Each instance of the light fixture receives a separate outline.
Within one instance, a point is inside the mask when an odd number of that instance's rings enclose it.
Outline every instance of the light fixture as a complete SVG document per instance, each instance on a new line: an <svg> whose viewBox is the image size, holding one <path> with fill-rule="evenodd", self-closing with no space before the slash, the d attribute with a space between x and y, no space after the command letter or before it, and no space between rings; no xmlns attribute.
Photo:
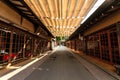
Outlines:
<svg viewBox="0 0 120 80"><path fill-rule="evenodd" d="M79 27L80 27L81 24L85 22L92 13L106 0L24 0L26 3L31 9L38 17L41 21L46 27L54 36L69 36ZM55 31L57 32L54 32Z"/></svg>
<svg viewBox="0 0 120 80"><path fill-rule="evenodd" d="M111 6L112 10L114 7L115 6Z"/></svg>
<svg viewBox="0 0 120 80"><path fill-rule="evenodd" d="M85 17L83 21L80 23L83 24L94 12L106 1L104 0L97 0L97 1L89 12Z"/></svg>

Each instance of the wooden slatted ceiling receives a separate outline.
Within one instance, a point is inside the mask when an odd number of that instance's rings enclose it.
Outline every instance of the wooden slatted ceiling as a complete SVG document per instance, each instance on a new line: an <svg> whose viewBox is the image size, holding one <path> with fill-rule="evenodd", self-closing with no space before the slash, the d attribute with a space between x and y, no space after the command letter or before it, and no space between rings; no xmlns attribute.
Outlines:
<svg viewBox="0 0 120 80"><path fill-rule="evenodd" d="M55 36L69 36L80 26L81 22L96 2L98 0L24 0L26 3L33 11L38 17L51 33Z"/></svg>

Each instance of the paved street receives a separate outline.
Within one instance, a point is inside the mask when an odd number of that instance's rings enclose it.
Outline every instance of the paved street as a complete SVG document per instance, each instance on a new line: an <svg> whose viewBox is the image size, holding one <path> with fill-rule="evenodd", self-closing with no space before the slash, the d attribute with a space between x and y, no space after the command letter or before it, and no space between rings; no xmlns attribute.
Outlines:
<svg viewBox="0 0 120 80"><path fill-rule="evenodd" d="M43 63L39 63L42 61L39 61L33 65L17 75L10 79L11 80L98 80L93 73L89 72L91 71L87 69L89 68L84 67L86 66L82 64L84 63L82 63L68 51L67 51L65 47L58 47L56 51L51 55L47 58L46 59ZM109 79L107 79L106 75L109 76L103 72L106 78L104 79L103 79L104 77L100 79L99 74L99 73L96 74L97 78L98 76L100 80L102 80L116 80L110 77L107 78ZM100 75L102 74L101 72ZM86 62L85 64L87 64Z"/></svg>
<svg viewBox="0 0 120 80"><path fill-rule="evenodd" d="M53 55L51 55L47 61L46 61L31 73L25 80L89 80L87 79L92 80L96 80L92 75L92 74L87 71L82 64L81 64L67 51L63 51L65 50L59 51L60 50L56 51Z"/></svg>

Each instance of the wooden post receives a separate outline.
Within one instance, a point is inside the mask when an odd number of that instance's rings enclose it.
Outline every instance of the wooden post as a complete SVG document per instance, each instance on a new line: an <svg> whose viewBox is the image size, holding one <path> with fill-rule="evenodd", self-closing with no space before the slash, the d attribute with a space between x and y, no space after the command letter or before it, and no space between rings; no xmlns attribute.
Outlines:
<svg viewBox="0 0 120 80"><path fill-rule="evenodd" d="M24 33L24 41L23 52L23 60L25 58L25 54L26 44L26 33Z"/></svg>
<svg viewBox="0 0 120 80"><path fill-rule="evenodd" d="M101 44L100 33L98 33L99 37L99 42L100 54L100 60L102 60L102 48Z"/></svg>
<svg viewBox="0 0 120 80"><path fill-rule="evenodd" d="M120 23L118 23L116 24L117 28L118 39L118 43L119 53L119 58L120 56Z"/></svg>
<svg viewBox="0 0 120 80"><path fill-rule="evenodd" d="M50 50L52 50L52 37L48 43L49 47Z"/></svg>
<svg viewBox="0 0 120 80"><path fill-rule="evenodd" d="M71 42L71 49L73 49L73 39Z"/></svg>
<svg viewBox="0 0 120 80"><path fill-rule="evenodd" d="M52 41L48 42L50 43L50 50L52 50Z"/></svg>
<svg viewBox="0 0 120 80"><path fill-rule="evenodd" d="M34 53L35 42L35 38L33 36L32 41L32 46L31 55L31 59L33 57Z"/></svg>
<svg viewBox="0 0 120 80"><path fill-rule="evenodd" d="M76 38L74 41L74 49L76 52L76 45L77 47L76 42Z"/></svg>
<svg viewBox="0 0 120 80"><path fill-rule="evenodd" d="M10 38L10 42L9 51L9 58L7 67L11 66L11 55L12 51L13 39L13 30L11 30Z"/></svg>
<svg viewBox="0 0 120 80"><path fill-rule="evenodd" d="M95 39L96 35L94 34L92 37L92 41L94 45L93 50L94 48L93 53L94 51L93 56L96 57L95 54L96 54L95 47Z"/></svg>
<svg viewBox="0 0 120 80"><path fill-rule="evenodd" d="M110 62L112 65L112 59L113 61L112 54L112 49L111 44L110 33L108 29L107 33L108 37L108 42L109 54Z"/></svg>
<svg viewBox="0 0 120 80"><path fill-rule="evenodd" d="M83 43L82 43L84 47L83 49L82 49L85 54L87 54L87 41L86 37L83 37ZM81 46L81 45L80 44L80 46Z"/></svg>
<svg viewBox="0 0 120 80"><path fill-rule="evenodd" d="M78 40L80 39L77 39L76 42L76 51L78 51L78 46L79 48Z"/></svg>

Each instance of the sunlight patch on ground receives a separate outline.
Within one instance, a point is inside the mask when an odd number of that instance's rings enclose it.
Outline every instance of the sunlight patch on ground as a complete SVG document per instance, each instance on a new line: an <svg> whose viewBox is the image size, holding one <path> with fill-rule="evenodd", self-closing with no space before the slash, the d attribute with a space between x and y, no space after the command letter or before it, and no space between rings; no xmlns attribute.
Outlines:
<svg viewBox="0 0 120 80"><path fill-rule="evenodd" d="M10 69L17 69L22 67L20 66L10 66L6 68Z"/></svg>
<svg viewBox="0 0 120 80"><path fill-rule="evenodd" d="M1 77L0 80L8 80L13 77L13 76L17 74L31 65L45 57L45 56L49 54L47 53L45 54L39 58L37 58L33 61L25 65L24 66L17 69L12 72L9 73Z"/></svg>

